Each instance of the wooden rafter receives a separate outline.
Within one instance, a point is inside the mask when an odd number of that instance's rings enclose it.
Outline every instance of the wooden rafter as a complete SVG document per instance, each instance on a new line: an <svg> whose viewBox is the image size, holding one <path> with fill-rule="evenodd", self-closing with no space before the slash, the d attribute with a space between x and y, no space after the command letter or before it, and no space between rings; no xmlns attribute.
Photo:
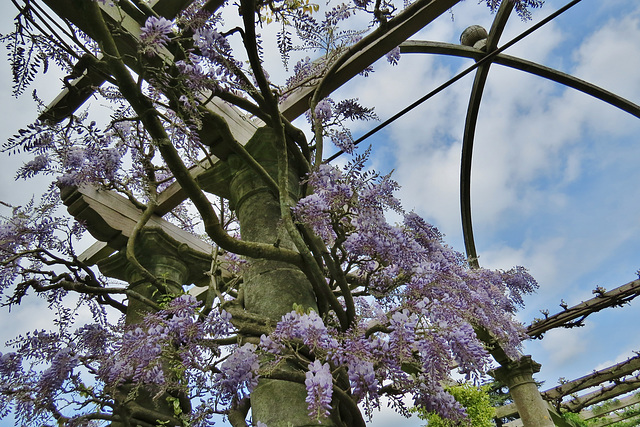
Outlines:
<svg viewBox="0 0 640 427"><path fill-rule="evenodd" d="M586 420L597 418L604 418L608 414L612 412L627 408L628 407L640 403L640 393L637 393L607 404L606 408L598 408L590 410L583 410L579 412L581 419Z"/></svg>
<svg viewBox="0 0 640 427"><path fill-rule="evenodd" d="M619 380L615 381L611 384L601 386L599 390L594 391L566 402L561 403L560 407L572 412L578 412L583 409L590 406L616 397L638 389L640 386L640 372L638 375L630 377L624 380Z"/></svg>
<svg viewBox="0 0 640 427"><path fill-rule="evenodd" d="M546 400L557 400L561 398L598 385L606 382L615 380L634 373L636 371L640 370L640 355L634 357L607 368L596 371L590 374L574 380L570 381L548 390L542 393Z"/></svg>
<svg viewBox="0 0 640 427"><path fill-rule="evenodd" d="M93 246L80 257L88 264L93 264L100 259L126 246L128 240L141 215L141 210L123 196L111 191L99 190L89 186L79 188L69 187L62 189L61 196L71 215L83 222L94 238L104 243L100 245ZM212 254L212 246L204 242L192 234L154 214L148 221L148 226L160 228L169 236L192 250L206 254Z"/></svg>
<svg viewBox="0 0 640 427"><path fill-rule="evenodd" d="M640 295L640 280L635 280L610 291L606 291L602 289L595 289L596 297L569 308L561 312L533 322L527 329L527 334L533 338L540 338L547 331L557 327L570 328L580 326L587 316L608 307L619 307L629 302Z"/></svg>
<svg viewBox="0 0 640 427"><path fill-rule="evenodd" d="M604 427L616 423L624 421L631 422L635 422L637 426L640 422L640 416L636 413L627 414L623 413L621 414L613 414L606 417L589 426L592 427Z"/></svg>

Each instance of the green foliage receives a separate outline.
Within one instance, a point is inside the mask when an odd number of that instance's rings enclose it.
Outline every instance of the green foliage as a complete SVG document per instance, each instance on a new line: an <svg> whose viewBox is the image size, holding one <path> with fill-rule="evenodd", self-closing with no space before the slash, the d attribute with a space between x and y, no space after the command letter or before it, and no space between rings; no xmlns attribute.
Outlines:
<svg viewBox="0 0 640 427"><path fill-rule="evenodd" d="M596 414L607 415L621 415L627 419L609 425L609 427L634 427L640 424L640 419L636 417L640 414L640 404L633 405L612 412L612 409L619 403L619 399L615 398L606 401L598 405L588 408ZM579 427L588 427L597 425L601 422L601 418L593 418L589 420L583 420L578 414L566 412L562 414L564 418L572 422Z"/></svg>
<svg viewBox="0 0 640 427"><path fill-rule="evenodd" d="M570 421L579 427L587 427L593 424L589 421L585 420L583 420L578 414L569 412L566 412L562 414L563 418L567 420L568 421Z"/></svg>
<svg viewBox="0 0 640 427"><path fill-rule="evenodd" d="M475 427L493 427L492 419L495 417L495 410L491 405L488 386L477 387L467 383L456 385L457 386L447 387L447 391L465 408L468 415L468 425ZM434 413L427 413L418 410L418 416L422 419L427 420L428 427L451 427L458 426L458 423L445 419Z"/></svg>

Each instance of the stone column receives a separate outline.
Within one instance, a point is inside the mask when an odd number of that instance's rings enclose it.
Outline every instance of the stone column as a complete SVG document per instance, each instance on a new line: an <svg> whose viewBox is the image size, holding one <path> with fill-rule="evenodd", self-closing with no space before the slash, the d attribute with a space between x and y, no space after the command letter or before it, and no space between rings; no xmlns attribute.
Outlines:
<svg viewBox="0 0 640 427"><path fill-rule="evenodd" d="M532 360L531 356L524 356L518 361L509 361L491 373L495 379L508 386L511 395L517 408L521 419L525 427L555 427L546 405L542 398L535 382L533 378L533 374L539 372L541 365Z"/></svg>
<svg viewBox="0 0 640 427"><path fill-rule="evenodd" d="M99 269L106 276L129 282L129 288L147 298L157 302L165 294L177 294L181 292L183 285L197 282L205 278L205 272L209 270L212 256L194 250L172 238L160 228L148 227L143 229L137 239L134 253L139 263L161 282L163 289L158 289L151 283L147 281L139 270L127 260L124 250L98 262ZM126 324L132 324L139 323L150 309L146 304L134 299L129 299L126 317Z"/></svg>
<svg viewBox="0 0 640 427"><path fill-rule="evenodd" d="M137 239L134 252L139 263L161 282L161 290L146 280L139 270L127 260L124 250L98 262L99 269L106 276L119 279L129 283L129 288L141 295L155 302L167 295L181 293L183 285L195 282L205 277L204 273L209 270L211 259L210 255L197 252L171 238L161 228L144 228ZM153 393L144 389L140 389L134 404L146 409L170 416L174 415L172 406L163 398L153 399ZM126 312L125 323L131 325L142 322L144 316L152 311L150 307L137 299L129 299ZM132 387L125 384L122 388L122 399L124 400ZM188 404L185 400L183 404L183 411L190 411ZM132 405L128 410L135 419L135 409ZM112 427L119 427L125 423L113 423ZM155 425L156 420L145 420Z"/></svg>
<svg viewBox="0 0 640 427"><path fill-rule="evenodd" d="M236 211L243 240L271 244L290 249L296 249L281 221L280 206L277 198L259 175L252 169L237 155L233 155L227 160L233 175L230 183L232 208ZM244 307L247 311L269 317L275 323L285 314L292 311L294 303L317 311L316 299L311 284L301 270L295 266L286 263L268 260L250 259L248 270L243 279ZM251 405L254 422L260 421L271 427L318 425L316 421L308 416L305 385L299 383L281 380L260 379L251 396ZM277 165L275 136L271 128L260 128L247 144L246 148L277 182ZM299 198L299 179L296 169L292 166L290 170L290 196L294 201Z"/></svg>

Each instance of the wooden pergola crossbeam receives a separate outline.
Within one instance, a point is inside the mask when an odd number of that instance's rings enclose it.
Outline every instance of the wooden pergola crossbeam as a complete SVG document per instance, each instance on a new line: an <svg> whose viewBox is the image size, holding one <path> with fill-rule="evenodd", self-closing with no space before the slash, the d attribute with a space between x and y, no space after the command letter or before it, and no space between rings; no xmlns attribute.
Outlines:
<svg viewBox="0 0 640 427"><path fill-rule="evenodd" d="M589 315L608 307L618 307L627 303L640 295L640 280L635 280L624 285L607 292L599 291L596 297L569 308L556 314L549 316L544 319L534 321L527 329L527 334L533 338L540 338L543 334L549 330L560 327L568 328L582 326L582 321Z"/></svg>
<svg viewBox="0 0 640 427"><path fill-rule="evenodd" d="M640 423L640 417L637 413L627 414L623 413L621 414L617 414L608 416L590 426L591 427L604 427L616 423L624 421L632 422Z"/></svg>
<svg viewBox="0 0 640 427"><path fill-rule="evenodd" d="M617 397L617 396L631 392L640 388L640 373L638 375L622 381L617 381L610 385L603 386L598 390L592 392L578 397L567 402L563 402L560 406L565 409L571 412L577 412L589 406Z"/></svg>
<svg viewBox="0 0 640 427"><path fill-rule="evenodd" d="M556 400L588 388L632 374L636 371L640 370L640 356L636 356L607 368L595 371L591 374L582 377L563 384L543 392L545 400Z"/></svg>
<svg viewBox="0 0 640 427"><path fill-rule="evenodd" d="M112 191L100 190L87 185L79 188L69 187L61 189L61 197L70 214L84 223L90 234L100 242L92 246L79 257L86 263L92 265L114 252L125 247L129 238L140 219L142 211L126 198ZM169 236L189 249L206 254L212 254L213 247L190 233L156 215L152 215L146 225L162 229Z"/></svg>
<svg viewBox="0 0 640 427"><path fill-rule="evenodd" d="M607 414L619 410L624 409L630 406L640 403L640 393L636 393L614 402L608 403L606 409L600 408L589 410L583 410L578 413L583 420L587 420L595 418L603 417Z"/></svg>
<svg viewBox="0 0 640 427"><path fill-rule="evenodd" d="M93 68L89 68L78 78L69 83L69 87L64 89L39 117L40 120L58 122L72 114L94 94L95 88L104 84L107 79L103 73ZM168 19L173 19L194 0L151 0L146 4L150 11ZM82 22L81 16L75 14L70 4L60 0L44 0L45 4L59 16L68 19L84 31L90 34L90 28L79 26ZM134 28L133 22L138 31L146 18L145 13L128 1L121 1L127 16L121 23L130 33ZM106 4L100 4L106 16L113 18ZM136 46L130 43L129 51Z"/></svg>

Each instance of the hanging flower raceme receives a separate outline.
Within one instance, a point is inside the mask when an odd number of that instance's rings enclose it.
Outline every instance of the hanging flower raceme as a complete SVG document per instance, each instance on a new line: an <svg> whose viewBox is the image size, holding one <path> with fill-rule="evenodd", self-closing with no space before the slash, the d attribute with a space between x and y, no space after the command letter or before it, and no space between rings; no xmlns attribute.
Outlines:
<svg viewBox="0 0 640 427"><path fill-rule="evenodd" d="M257 347L253 344L247 343L240 347L236 348L232 354L223 362L220 368L221 372L216 377L215 383L219 388L219 398L222 403L227 404L235 397L241 399L249 395L253 389L257 385L258 375L258 371L260 366L258 356L255 351Z"/></svg>
<svg viewBox="0 0 640 427"><path fill-rule="evenodd" d="M314 112L315 118L321 122L325 122L329 120L332 116L332 107L330 99L322 99L316 106Z"/></svg>
<svg viewBox="0 0 640 427"><path fill-rule="evenodd" d="M346 367L353 395L365 403L369 412L377 403L381 384L385 383L395 390L413 394L417 404L458 420L465 412L440 385L450 378L450 370L454 367L469 378L477 378L489 368L489 353L474 331L476 327L484 329L497 339L507 354L514 357L524 335L522 327L512 317L524 294L530 292L538 285L521 266L506 272L470 268L464 256L445 245L437 229L412 212L404 212L393 194L398 187L389 177L363 171L366 154L341 170L324 164L310 175L308 181L315 193L301 200L293 210L297 220L317 233L331 249L331 253L341 254L344 258L336 259L346 273L359 277L360 284L384 306L384 311L366 300L359 303L356 322L347 333L327 328L323 329L325 345L316 344L299 325L305 323L300 314L291 313L284 318L270 337L262 337L272 353L282 348L287 339L296 339L313 345L314 376L322 362ZM385 214L392 210L404 218L401 224L388 224ZM307 378L316 378L308 372Z"/></svg>
<svg viewBox="0 0 640 427"><path fill-rule="evenodd" d="M173 26L172 22L163 17L156 17L152 16L147 19L144 26L141 29L140 42L141 40L140 50L147 55L157 55L161 49L166 47L170 40L169 36L173 31Z"/></svg>
<svg viewBox="0 0 640 427"><path fill-rule="evenodd" d="M199 320L197 308L200 303L191 295L182 295L172 300L164 310L146 315L143 324L133 326L126 330L119 342L115 344L115 357L106 360L101 369L101 374L106 382L114 384L130 381L137 383L153 384L164 387L187 385L195 373L191 369L197 370L204 366L211 357L219 354L217 346L202 346L202 341L227 335L230 329L230 315L225 312L213 312L204 320ZM176 365L184 377L168 378L166 374L167 365Z"/></svg>
<svg viewBox="0 0 640 427"><path fill-rule="evenodd" d="M307 391L307 395L306 402L308 403L309 415L315 418L323 418L328 416L331 405L331 401L333 390L333 379L329 364L316 360L310 363L306 375L305 384Z"/></svg>

